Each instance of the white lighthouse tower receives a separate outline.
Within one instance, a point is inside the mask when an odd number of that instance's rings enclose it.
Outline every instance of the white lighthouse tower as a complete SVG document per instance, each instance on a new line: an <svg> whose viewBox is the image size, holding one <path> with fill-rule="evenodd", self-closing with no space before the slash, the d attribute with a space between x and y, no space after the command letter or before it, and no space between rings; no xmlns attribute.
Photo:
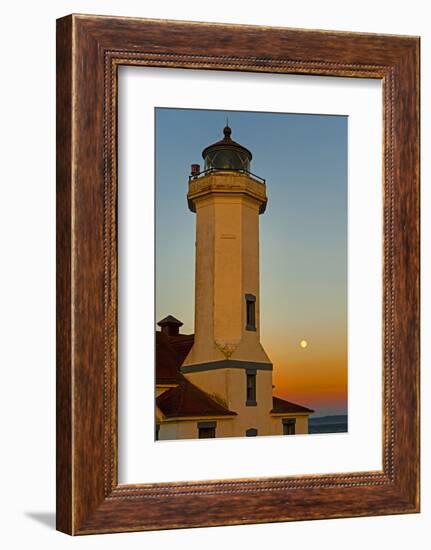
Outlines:
<svg viewBox="0 0 431 550"><path fill-rule="evenodd" d="M265 181L251 173L250 166L252 155L248 149L232 140L230 127L225 126L223 139L205 148L202 153L205 165L201 173L198 165L192 165L187 197L190 210L196 214L195 321L195 335L194 344L180 369L191 382L212 394L232 410L238 411L238 420L242 419L238 428L241 433L250 425L268 434L268 413L272 408L272 365L260 342L259 241L259 216L265 212L267 201Z"/></svg>

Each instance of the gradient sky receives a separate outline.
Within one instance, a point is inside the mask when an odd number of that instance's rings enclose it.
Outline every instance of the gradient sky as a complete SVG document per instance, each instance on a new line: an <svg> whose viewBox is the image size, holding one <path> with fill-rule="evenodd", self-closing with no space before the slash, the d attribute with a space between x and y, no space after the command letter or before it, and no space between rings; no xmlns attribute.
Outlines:
<svg viewBox="0 0 431 550"><path fill-rule="evenodd" d="M316 416L347 413L347 117L343 116L156 108L156 320L171 314L183 321L182 333L194 333L194 269L195 215L188 211L186 197L190 163L204 164L201 154L204 147L222 138L227 115L232 129L232 138L252 151L253 157L250 171L266 179L268 199L267 210L260 218L261 341L274 366L273 379L275 395L309 406L316 411ZM304 349L300 347L300 340L307 340L308 346Z"/></svg>

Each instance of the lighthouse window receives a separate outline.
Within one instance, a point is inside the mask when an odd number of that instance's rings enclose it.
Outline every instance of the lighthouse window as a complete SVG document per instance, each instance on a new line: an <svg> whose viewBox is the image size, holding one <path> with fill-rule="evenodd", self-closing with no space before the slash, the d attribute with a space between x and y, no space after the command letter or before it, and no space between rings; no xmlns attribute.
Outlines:
<svg viewBox="0 0 431 550"><path fill-rule="evenodd" d="M296 418L291 418L287 419L283 419L282 421L283 425L283 435L295 435L296 422Z"/></svg>
<svg viewBox="0 0 431 550"><path fill-rule="evenodd" d="M245 294L246 304L246 330L255 331L256 329L256 316L255 312L256 296L249 294Z"/></svg>
<svg viewBox="0 0 431 550"><path fill-rule="evenodd" d="M256 406L257 402L256 401L256 372L248 370L246 372L246 406Z"/></svg>

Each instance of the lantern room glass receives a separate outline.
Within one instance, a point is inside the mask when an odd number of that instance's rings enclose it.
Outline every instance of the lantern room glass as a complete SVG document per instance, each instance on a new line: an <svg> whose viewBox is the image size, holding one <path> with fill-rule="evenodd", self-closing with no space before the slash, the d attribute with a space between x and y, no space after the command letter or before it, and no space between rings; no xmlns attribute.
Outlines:
<svg viewBox="0 0 431 550"><path fill-rule="evenodd" d="M207 152L205 156L205 170L213 169L220 170L243 170L249 172L250 170L250 161L248 155L244 152L238 149L224 147L219 149L213 149Z"/></svg>

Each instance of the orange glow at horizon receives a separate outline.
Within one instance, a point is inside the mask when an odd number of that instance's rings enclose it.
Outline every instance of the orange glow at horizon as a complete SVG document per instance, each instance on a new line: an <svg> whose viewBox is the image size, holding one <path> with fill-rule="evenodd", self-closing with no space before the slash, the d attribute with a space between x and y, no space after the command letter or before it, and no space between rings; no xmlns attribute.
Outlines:
<svg viewBox="0 0 431 550"><path fill-rule="evenodd" d="M342 410L347 408L348 379L347 368L347 338L344 330L336 331L336 334L325 334L320 330L321 334L313 337L313 346L301 347L302 339L299 346L295 335L284 335L277 338L273 331L268 338L262 338L263 345L273 363L273 394L279 397L308 407L314 410L333 408Z"/></svg>

